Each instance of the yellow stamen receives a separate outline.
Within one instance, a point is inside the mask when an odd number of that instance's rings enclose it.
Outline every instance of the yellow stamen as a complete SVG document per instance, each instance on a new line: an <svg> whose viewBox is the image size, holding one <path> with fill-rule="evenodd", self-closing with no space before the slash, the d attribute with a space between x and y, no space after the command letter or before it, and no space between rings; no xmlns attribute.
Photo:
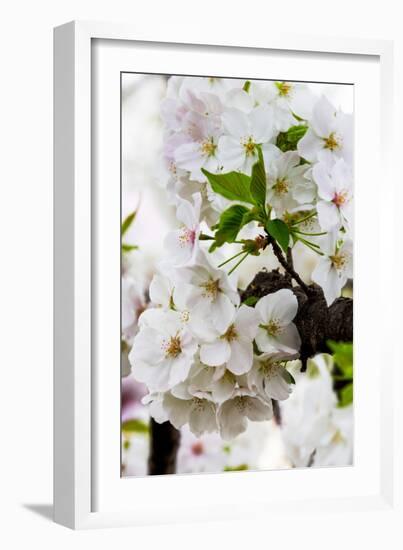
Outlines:
<svg viewBox="0 0 403 550"><path fill-rule="evenodd" d="M341 144L339 139L334 132L331 132L327 138L323 138L324 142L324 148L332 151L336 150L340 148Z"/></svg>

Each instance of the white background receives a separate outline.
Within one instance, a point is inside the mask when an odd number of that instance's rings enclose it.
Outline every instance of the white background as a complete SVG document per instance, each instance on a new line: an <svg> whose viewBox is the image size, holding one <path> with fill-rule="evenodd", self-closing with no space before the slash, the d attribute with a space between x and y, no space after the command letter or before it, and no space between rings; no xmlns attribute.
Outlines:
<svg viewBox="0 0 403 550"><path fill-rule="evenodd" d="M403 58L402 16L398 13L398 2L386 0L371 8L369 2L342 0L332 3L309 0L290 0L286 2L263 0L253 2L205 0L190 3L178 0L139 2L132 0L15 1L2 8L0 112L1 155L0 168L1 195L0 204L1 264L0 294L1 436L0 469L1 488L0 493L1 518L0 545L7 549L30 547L53 548L106 548L115 547L191 549L209 548L305 548L348 549L361 546L364 532L371 535L372 547L392 549L402 547L402 529L391 514L354 514L314 517L307 515L291 522L280 516L262 523L193 525L130 529L114 529L95 532L72 532L52 523L28 507L51 514L49 507L52 493L52 125L52 27L72 19L89 19L124 22L141 25L146 21L155 28L155 37L165 24L200 29L205 25L218 30L228 28L228 37L241 33L246 22L262 35L272 30L290 32L396 39L397 96L396 129L402 124ZM301 537L301 525L309 525L310 536ZM402 184L400 167L396 172L396 185Z"/></svg>

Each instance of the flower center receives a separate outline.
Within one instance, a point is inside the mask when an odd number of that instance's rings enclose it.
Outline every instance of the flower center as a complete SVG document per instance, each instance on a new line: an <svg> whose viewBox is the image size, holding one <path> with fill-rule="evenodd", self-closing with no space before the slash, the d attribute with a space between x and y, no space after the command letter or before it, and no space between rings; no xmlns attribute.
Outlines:
<svg viewBox="0 0 403 550"><path fill-rule="evenodd" d="M207 156L209 157L214 155L217 148L217 146L214 142L212 138L206 140L201 143L201 150L202 154Z"/></svg>
<svg viewBox="0 0 403 550"><path fill-rule="evenodd" d="M176 358L182 352L181 345L180 337L178 335L171 337L169 341L163 343L163 348L165 352L165 356L168 358Z"/></svg>
<svg viewBox="0 0 403 550"><path fill-rule="evenodd" d="M203 284L199 285L204 289L203 296L212 300L215 300L220 290L219 285L219 281L217 280L211 280Z"/></svg>
<svg viewBox="0 0 403 550"><path fill-rule="evenodd" d="M284 177L276 180L276 182L273 187L273 191L274 190L276 194L281 195L288 193L289 188L289 184L288 180Z"/></svg>
<svg viewBox="0 0 403 550"><path fill-rule="evenodd" d="M348 196L347 191L343 191L339 193L335 193L334 198L333 196L332 202L338 207L342 206L343 205L347 202L348 198Z"/></svg>
<svg viewBox="0 0 403 550"><path fill-rule="evenodd" d="M336 269L337 270L342 270L345 266L347 262L347 257L345 254L339 253L334 254L336 255L329 256L329 258Z"/></svg>
<svg viewBox="0 0 403 550"><path fill-rule="evenodd" d="M338 444L345 443L345 440L340 431L341 430L337 430L333 436L331 440L331 443Z"/></svg>
<svg viewBox="0 0 403 550"><path fill-rule="evenodd" d="M269 360L270 361L266 361L261 364L260 369L263 375L267 378L271 378L275 376L278 372L280 370L281 366L278 362L274 362Z"/></svg>
<svg viewBox="0 0 403 550"><path fill-rule="evenodd" d="M243 414L248 407L248 400L241 396L237 396L234 400L234 404L237 410L242 414Z"/></svg>
<svg viewBox="0 0 403 550"><path fill-rule="evenodd" d="M323 138L324 144L324 148L333 151L339 149L341 146L341 141L339 137L333 132L331 132L327 138Z"/></svg>
<svg viewBox="0 0 403 550"><path fill-rule="evenodd" d="M184 323L188 322L190 317L190 315L188 310L183 310L180 315L181 321Z"/></svg>
<svg viewBox="0 0 403 550"><path fill-rule="evenodd" d="M281 332L282 328L279 321L276 319L272 319L265 325L261 325L261 328L263 328L267 331L270 336L274 337L276 336Z"/></svg>
<svg viewBox="0 0 403 550"><path fill-rule="evenodd" d="M257 143L256 145L251 135L241 141L242 144L245 150L245 155L250 156L254 155Z"/></svg>
<svg viewBox="0 0 403 550"><path fill-rule="evenodd" d="M224 335L221 337L229 342L230 342L237 339L238 337L237 331L236 330L234 324L232 324L228 329Z"/></svg>
<svg viewBox="0 0 403 550"><path fill-rule="evenodd" d="M201 441L197 441L192 444L191 449L192 454L196 456L200 456L204 451L203 444Z"/></svg>
<svg viewBox="0 0 403 550"><path fill-rule="evenodd" d="M179 236L179 244L182 248L183 247L190 244L193 245L195 241L195 230L190 229L186 227L183 227Z"/></svg>
<svg viewBox="0 0 403 550"><path fill-rule="evenodd" d="M288 96L292 88L292 86L290 83L284 82L276 82L276 85L279 91L279 95L282 97L284 97Z"/></svg>

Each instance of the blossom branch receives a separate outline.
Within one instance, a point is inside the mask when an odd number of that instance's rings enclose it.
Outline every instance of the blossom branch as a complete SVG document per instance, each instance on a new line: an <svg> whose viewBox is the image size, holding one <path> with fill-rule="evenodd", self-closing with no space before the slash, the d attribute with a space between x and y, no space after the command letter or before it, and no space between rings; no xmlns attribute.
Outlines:
<svg viewBox="0 0 403 550"><path fill-rule="evenodd" d="M272 236L268 235L267 240L268 244L271 244L274 253L279 262L289 276L291 277L298 283L308 297L310 294L310 290L308 286L303 282L301 278L298 274L294 269L291 263L285 259L280 247L276 241Z"/></svg>

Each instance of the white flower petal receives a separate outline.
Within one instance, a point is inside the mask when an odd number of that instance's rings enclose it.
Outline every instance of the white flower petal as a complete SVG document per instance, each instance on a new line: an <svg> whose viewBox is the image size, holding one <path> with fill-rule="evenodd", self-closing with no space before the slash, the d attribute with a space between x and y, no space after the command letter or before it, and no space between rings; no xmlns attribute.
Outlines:
<svg viewBox="0 0 403 550"><path fill-rule="evenodd" d="M306 133L299 141L297 147L299 153L301 157L311 162L316 162L318 154L323 148L323 143L322 139L317 136L310 128Z"/></svg>
<svg viewBox="0 0 403 550"><path fill-rule="evenodd" d="M191 410L192 400L184 400L173 397L169 392L164 395L163 400L163 408L167 414L171 423L174 427L178 429L188 422Z"/></svg>
<svg viewBox="0 0 403 550"><path fill-rule="evenodd" d="M247 342L235 340L230 343L231 353L230 357L227 361L227 366L228 370L237 375L241 375L247 373L251 369L253 361L253 346L252 342Z"/></svg>
<svg viewBox="0 0 403 550"><path fill-rule="evenodd" d="M218 339L211 343L202 344L200 350L200 360L205 364L209 366L219 366L227 362L231 354L231 349L229 343L224 339Z"/></svg>
<svg viewBox="0 0 403 550"><path fill-rule="evenodd" d="M323 201L318 201L317 206L318 220L321 227L324 231L328 231L334 228L340 227L340 216L339 211L337 207L333 202L327 202Z"/></svg>
<svg viewBox="0 0 403 550"><path fill-rule="evenodd" d="M247 420L245 416L239 413L238 409L237 409L233 399L231 399L223 403L219 408L217 417L221 436L225 440L231 440L246 430L247 426Z"/></svg>

